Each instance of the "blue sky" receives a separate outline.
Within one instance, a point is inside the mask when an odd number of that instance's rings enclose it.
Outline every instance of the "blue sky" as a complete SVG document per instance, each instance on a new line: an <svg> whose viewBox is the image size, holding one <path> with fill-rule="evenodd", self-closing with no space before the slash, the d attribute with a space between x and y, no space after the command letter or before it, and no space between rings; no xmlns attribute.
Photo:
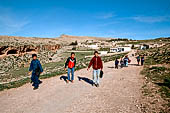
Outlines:
<svg viewBox="0 0 170 113"><path fill-rule="evenodd" d="M74 35L79 36L87 36L110 37L128 38L137 39L148 39L160 37L166 37L170 36L170 0L0 0L0 35L20 36L33 37L48 37L52 38L54 37L58 37L62 34Z"/></svg>

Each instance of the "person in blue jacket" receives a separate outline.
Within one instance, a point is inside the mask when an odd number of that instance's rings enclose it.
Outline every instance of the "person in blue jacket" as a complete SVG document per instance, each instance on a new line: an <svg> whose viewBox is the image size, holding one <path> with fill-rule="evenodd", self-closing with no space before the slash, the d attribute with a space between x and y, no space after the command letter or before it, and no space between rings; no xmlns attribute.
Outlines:
<svg viewBox="0 0 170 113"><path fill-rule="evenodd" d="M36 54L32 54L33 61L32 59L29 70L29 74L31 74L32 72L31 81L34 83L32 85L34 86L34 90L38 89L40 83L42 83L39 79L40 74L43 72L43 69L40 62L37 58L37 55Z"/></svg>
<svg viewBox="0 0 170 113"><path fill-rule="evenodd" d="M127 54L124 59L124 63L125 67L129 67L128 66L129 59Z"/></svg>

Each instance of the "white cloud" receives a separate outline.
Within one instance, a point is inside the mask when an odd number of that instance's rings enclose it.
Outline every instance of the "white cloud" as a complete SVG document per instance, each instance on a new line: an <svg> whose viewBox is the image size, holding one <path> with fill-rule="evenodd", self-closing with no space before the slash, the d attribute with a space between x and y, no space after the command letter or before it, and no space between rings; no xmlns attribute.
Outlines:
<svg viewBox="0 0 170 113"><path fill-rule="evenodd" d="M112 21L114 22L109 22L97 25L99 26L97 27L103 27L116 24L121 23L118 21Z"/></svg>
<svg viewBox="0 0 170 113"><path fill-rule="evenodd" d="M155 23L159 22L170 21L170 16L137 16L129 18L132 19L136 21L148 23Z"/></svg>
<svg viewBox="0 0 170 113"><path fill-rule="evenodd" d="M114 13L104 13L97 15L96 18L101 19L108 19L113 17L116 16Z"/></svg>

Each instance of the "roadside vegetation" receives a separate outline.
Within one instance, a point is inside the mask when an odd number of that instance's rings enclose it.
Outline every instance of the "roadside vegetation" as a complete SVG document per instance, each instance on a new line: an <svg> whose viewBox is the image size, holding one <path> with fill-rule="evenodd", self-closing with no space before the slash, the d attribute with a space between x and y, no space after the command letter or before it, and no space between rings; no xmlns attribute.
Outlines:
<svg viewBox="0 0 170 113"><path fill-rule="evenodd" d="M123 45L122 46L126 44L135 44L133 45L137 44L141 44L152 43L163 43L161 42L165 43L169 43L170 39L170 37L166 37L168 38L159 38L147 40L121 40L125 42L116 43L119 45Z"/></svg>
<svg viewBox="0 0 170 113"><path fill-rule="evenodd" d="M146 104L143 106L143 110L146 111L153 112L168 113L170 110L170 43L165 44L167 45L157 48L155 48L149 49L145 51L140 51L139 55L140 54L144 54L143 55L147 56L145 60L145 64L142 72L141 73L141 74L145 75L145 83L142 90L143 94L148 102L150 104Z"/></svg>

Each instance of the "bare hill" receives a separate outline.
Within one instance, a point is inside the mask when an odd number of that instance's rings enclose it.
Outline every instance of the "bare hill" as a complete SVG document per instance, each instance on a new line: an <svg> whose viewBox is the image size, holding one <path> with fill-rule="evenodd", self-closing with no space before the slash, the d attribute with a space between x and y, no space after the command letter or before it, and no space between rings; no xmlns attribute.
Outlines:
<svg viewBox="0 0 170 113"><path fill-rule="evenodd" d="M11 43L16 43L16 42L22 45L23 44L37 44L44 43L42 44L53 43L59 43L58 39L56 38L45 38L31 37L26 37L12 36L0 36L0 45L3 45L1 44L6 45L7 43L8 47Z"/></svg>
<svg viewBox="0 0 170 113"><path fill-rule="evenodd" d="M83 42L87 40L101 41L104 40L108 40L111 38L98 37L84 36L76 36L66 35L62 35L59 37L59 41L60 40L67 42L73 42L74 41Z"/></svg>

